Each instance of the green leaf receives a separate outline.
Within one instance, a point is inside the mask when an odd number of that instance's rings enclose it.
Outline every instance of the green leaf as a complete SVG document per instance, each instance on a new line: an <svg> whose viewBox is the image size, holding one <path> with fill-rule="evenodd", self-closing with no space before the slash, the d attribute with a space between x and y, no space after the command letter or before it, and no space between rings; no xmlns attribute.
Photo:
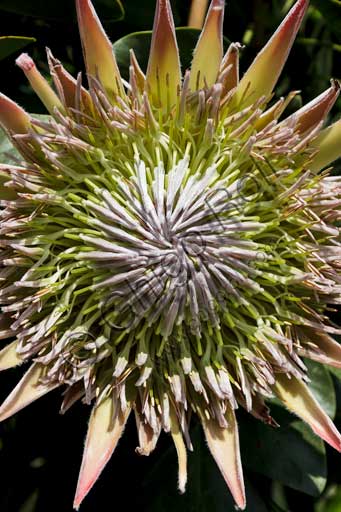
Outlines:
<svg viewBox="0 0 341 512"><path fill-rule="evenodd" d="M329 372L333 375L340 380L341 380L341 368L329 367L328 368Z"/></svg>
<svg viewBox="0 0 341 512"><path fill-rule="evenodd" d="M285 485L297 490L313 496L319 496L326 484L326 467L325 448L323 442L313 433L309 427L282 408L272 404L271 408L274 419L280 424L280 428L273 428L259 421L241 414L239 423L242 455L243 464L251 470L260 473Z"/></svg>
<svg viewBox="0 0 341 512"><path fill-rule="evenodd" d="M307 359L304 361L308 369L308 375L311 380L308 385L317 400L326 413L332 418L334 418L336 413L336 399L334 385L330 374L326 367L316 362Z"/></svg>
<svg viewBox="0 0 341 512"><path fill-rule="evenodd" d="M21 15L49 19L60 20L64 20L70 17L76 20L76 12L75 10L74 1L68 0L28 0L1 0L0 10L6 11ZM124 15L124 11L121 0L94 0L94 5L98 14L102 20L110 21L122 19Z"/></svg>
<svg viewBox="0 0 341 512"><path fill-rule="evenodd" d="M0 163L8 163L11 159L12 158L17 159L15 158L20 158L18 153L16 149L15 149L7 136L0 126Z"/></svg>
<svg viewBox="0 0 341 512"><path fill-rule="evenodd" d="M20 50L26 46L31 43L36 42L36 39L31 37L11 36L4 36L0 38L0 60L1 60L10 55Z"/></svg>
<svg viewBox="0 0 341 512"><path fill-rule="evenodd" d="M177 456L173 446L157 457L154 467L144 478L142 485L141 495L145 497L148 512L197 512L207 512L211 510L215 512L235 512L235 506L229 490L219 470L210 454L202 433L201 427L198 425L191 430L191 435L194 451L189 453L188 464L188 483L185 495L179 495L177 488ZM246 476L245 480L247 500L248 505L245 511L252 512L268 512L266 505L251 481Z"/></svg>
<svg viewBox="0 0 341 512"><path fill-rule="evenodd" d="M17 160L22 160L22 158L16 149L13 145L3 129L2 129L0 125L0 163L5 163L14 162ZM33 118L39 119L43 121L48 121L51 116L47 115L31 114Z"/></svg>
<svg viewBox="0 0 341 512"><path fill-rule="evenodd" d="M17 160L20 156L16 149L15 149L7 136L0 126L0 163L14 163L16 158ZM8 187L4 187L4 183L10 180L9 179L8 175L0 171L0 199L10 200L14 198L13 193Z"/></svg>

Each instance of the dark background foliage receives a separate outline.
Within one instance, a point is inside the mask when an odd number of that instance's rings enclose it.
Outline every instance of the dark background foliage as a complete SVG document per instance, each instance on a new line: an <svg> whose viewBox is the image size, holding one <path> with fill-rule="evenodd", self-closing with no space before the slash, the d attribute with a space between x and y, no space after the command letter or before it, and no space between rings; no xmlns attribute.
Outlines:
<svg viewBox="0 0 341 512"><path fill-rule="evenodd" d="M89 413L89 407L78 404L63 417L57 415L61 396L56 392L42 399L0 426L0 510L6 512L70 512L78 472ZM247 512L280 512L286 511L341 512L341 457L327 448L300 422L274 403L271 410L282 429L272 429L240 412L238 416L248 498ZM155 452L148 458L140 458L133 452L137 442L134 424L130 422L113 458L82 508L83 512L121 510L138 510L142 512L232 512L234 507L226 487L207 450L200 429L193 421L192 436L195 450L189 459L189 486L185 497L177 493L176 456L168 436L163 435ZM14 64L14 59L25 46L43 72L47 73L45 46L49 47L72 74L83 68L73 0L0 0L0 89L33 113L44 113L43 108L27 85L21 72ZM308 101L327 88L331 77L341 78L341 0L311 0L312 5L280 82L277 94L285 94L291 89L303 91L292 106L297 108L302 100ZM230 40L245 43L241 65L243 70L280 22L293 0L230 0L226 10L225 35ZM132 32L151 30L156 0L94 0L95 5L113 42ZM330 415L336 414L336 422L341 429L341 373L310 364L311 386L317 397ZM145 61L149 39L148 35L138 35L124 39L115 45L123 72L126 65L126 50L132 43ZM17 369L0 376L0 399L4 398L25 370ZM190 0L173 0L176 26L186 26ZM187 54L187 63L197 36L195 32L183 31L180 36L183 55ZM340 118L341 105L340 100L330 118ZM0 137L0 152L4 145Z"/></svg>

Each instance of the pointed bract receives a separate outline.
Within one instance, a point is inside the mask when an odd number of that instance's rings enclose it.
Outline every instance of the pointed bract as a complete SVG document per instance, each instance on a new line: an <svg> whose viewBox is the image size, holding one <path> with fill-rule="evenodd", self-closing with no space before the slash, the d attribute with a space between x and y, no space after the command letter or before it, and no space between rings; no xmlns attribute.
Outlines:
<svg viewBox="0 0 341 512"><path fill-rule="evenodd" d="M216 81L221 66L223 55L223 30L224 8L225 0L212 0L207 16L205 24L197 45L195 49L192 63L189 87L193 91L206 87L211 87Z"/></svg>
<svg viewBox="0 0 341 512"><path fill-rule="evenodd" d="M113 50L112 45L105 32L90 0L76 0L76 4L80 34L82 42L84 57L86 65L87 73L91 76L98 78L107 92L113 94L124 95L124 90L119 70Z"/></svg>
<svg viewBox="0 0 341 512"><path fill-rule="evenodd" d="M198 29L202 29L205 19L207 8L210 0L192 0L190 14L188 24L189 27Z"/></svg>
<svg viewBox="0 0 341 512"><path fill-rule="evenodd" d="M136 83L137 88L140 94L143 94L146 84L146 77L142 70L141 69L136 57L135 53L133 49L131 49L130 52L130 69L134 76Z"/></svg>
<svg viewBox="0 0 341 512"><path fill-rule="evenodd" d="M46 79L40 73L31 57L27 54L23 52L16 60L16 64L22 69L30 83L30 84L50 114L53 114L55 108L63 111L63 107L61 102L56 94L50 86Z"/></svg>
<svg viewBox="0 0 341 512"><path fill-rule="evenodd" d="M268 109L263 113L255 124L255 128L260 131L268 125L274 120L278 120L292 100L300 92L296 91L292 91L294 92L289 93L286 98L283 97L278 100L273 106Z"/></svg>
<svg viewBox="0 0 341 512"><path fill-rule="evenodd" d="M282 122L285 123L290 122L292 118L296 120L296 130L301 134L313 129L326 119L328 114L338 98L340 93L340 85L338 81L333 80L330 88L285 120Z"/></svg>
<svg viewBox="0 0 341 512"><path fill-rule="evenodd" d="M17 351L17 341L14 341L0 351L0 371L6 370L22 364L22 359L18 356Z"/></svg>
<svg viewBox="0 0 341 512"><path fill-rule="evenodd" d="M146 78L149 91L155 104L160 106L162 110L169 111L176 103L181 83L181 71L179 53L175 32L174 22L171 8L169 0L157 0L151 47Z"/></svg>
<svg viewBox="0 0 341 512"><path fill-rule="evenodd" d="M314 171L319 171L331 164L333 162L341 156L341 120L340 120L331 126L323 130L316 138L312 144L318 151L309 166L310 169Z"/></svg>
<svg viewBox="0 0 341 512"><path fill-rule="evenodd" d="M269 97L281 73L301 24L304 16L309 4L309 0L298 0L278 29L264 48L258 55L243 77L236 91L236 99L237 103L242 102L244 108L253 103L263 96Z"/></svg>
<svg viewBox="0 0 341 512"><path fill-rule="evenodd" d="M232 43L228 49L222 63L222 73L224 70L228 70L222 81L223 88L223 92L222 96L226 95L229 92L234 89L238 85L239 81L239 53L240 45L237 43Z"/></svg>
<svg viewBox="0 0 341 512"><path fill-rule="evenodd" d="M243 510L246 505L245 488L240 453L238 428L234 412L231 409L227 412L226 419L228 423L228 428L221 428L215 420L211 419L209 420L205 417L201 418L208 446L225 480L238 507Z"/></svg>
<svg viewBox="0 0 341 512"><path fill-rule="evenodd" d="M309 424L313 431L320 437L337 450L341 452L341 436L331 420L322 409L304 382L301 381L294 377L289 378L284 374L276 374L276 383L274 387L274 391L278 397L288 409L304 421Z"/></svg>
<svg viewBox="0 0 341 512"><path fill-rule="evenodd" d="M136 452L140 455L149 456L151 452L155 449L160 433L161 429L156 434L150 426L150 425L145 422L139 413L135 409L135 415L137 428L138 432L139 442L139 447L136 448Z"/></svg>
<svg viewBox="0 0 341 512"><path fill-rule="evenodd" d="M66 107L76 107L77 81L66 70L62 65L60 61L54 58L51 51L47 48L47 54L51 75L54 80L56 88L60 93L60 97L63 98ZM81 97L84 104L89 107L91 104L91 99L90 95L83 86L81 88Z"/></svg>
<svg viewBox="0 0 341 512"><path fill-rule="evenodd" d="M0 422L5 420L36 400L59 386L59 383L51 384L40 384L40 381L44 373L44 368L42 365L35 363L30 368L21 380L0 407Z"/></svg>
<svg viewBox="0 0 341 512"><path fill-rule="evenodd" d="M172 415L171 422L171 433L174 444L177 452L178 462L178 487L180 492L184 493L186 489L187 479L187 450L183 438L179 425L178 421L174 415Z"/></svg>
<svg viewBox="0 0 341 512"><path fill-rule="evenodd" d="M30 119L28 114L18 105L6 96L0 93L0 125L7 130L16 134L23 134L27 133L30 127Z"/></svg>
<svg viewBox="0 0 341 512"><path fill-rule="evenodd" d="M106 397L99 405L94 407L90 419L83 457L74 504L74 508L78 510L82 502L99 477L105 466L110 459L124 430L131 409L127 408L126 412L122 413L114 410L114 403L112 397Z"/></svg>

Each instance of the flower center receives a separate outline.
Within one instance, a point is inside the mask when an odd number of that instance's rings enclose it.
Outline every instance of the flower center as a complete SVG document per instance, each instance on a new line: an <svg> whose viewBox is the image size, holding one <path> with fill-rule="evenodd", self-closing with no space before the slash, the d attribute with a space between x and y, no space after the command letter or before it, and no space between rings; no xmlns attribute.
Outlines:
<svg viewBox="0 0 341 512"><path fill-rule="evenodd" d="M105 233L106 240L95 239L83 235L83 240L102 249L88 254L101 267L108 271L108 277L94 284L93 288L97 290L103 289L105 298L102 303L103 316L112 328L130 332L145 322L148 327L154 326L154 332L166 339L179 329L200 337L203 331L218 329L229 304L247 304L246 297L260 291L261 287L251 278L258 274L253 265L261 256L257 244L249 240L247 236L263 228L261 224L238 214L238 185L236 181L229 187L225 180L217 174L215 167L208 168L205 173L193 176L189 174L188 158L182 160L166 175L161 165L149 173L143 162L137 162L135 168L137 174L128 181L119 183L116 193L101 192L104 208L88 200L85 205L97 216L91 222Z"/></svg>

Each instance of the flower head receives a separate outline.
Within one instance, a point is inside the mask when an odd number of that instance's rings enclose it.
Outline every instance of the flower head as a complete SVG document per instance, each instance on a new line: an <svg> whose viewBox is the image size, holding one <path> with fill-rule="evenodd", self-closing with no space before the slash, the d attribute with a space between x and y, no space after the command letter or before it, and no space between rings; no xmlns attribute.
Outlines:
<svg viewBox="0 0 341 512"><path fill-rule="evenodd" d="M239 44L232 44L224 56L222 34L224 0L213 0L189 70L182 74L175 31L169 0L158 0L148 67L145 75L132 52L129 84L122 79L110 43L89 0L76 0L89 88L83 88L81 75L74 79L48 49L48 60L55 89L46 81L27 54L16 61L51 115L48 119L35 119L6 97L0 95L0 122L22 157L20 165L0 165L1 230L0 339L15 339L0 352L1 370L32 360L30 369L0 408L1 421L52 389L66 385L63 412L79 399L93 406L75 503L77 509L114 451L130 413L134 409L139 439L138 453L148 455L155 447L161 431L171 432L179 458L179 490L186 490L186 449L192 449L188 421L193 411L202 423L208 445L238 505L246 507L235 410L240 406L265 422L274 423L264 400L276 396L321 437L341 452L341 437L306 386L308 376L302 357L341 367L341 348L330 335L340 331L327 319L328 306L341 303L340 240L341 180L321 171L340 155L341 123L322 130L322 126L339 93L340 85L333 80L329 89L292 116L281 116L294 94L272 103L273 91L306 11L308 0L298 0L284 21L240 81L239 76Z"/></svg>

